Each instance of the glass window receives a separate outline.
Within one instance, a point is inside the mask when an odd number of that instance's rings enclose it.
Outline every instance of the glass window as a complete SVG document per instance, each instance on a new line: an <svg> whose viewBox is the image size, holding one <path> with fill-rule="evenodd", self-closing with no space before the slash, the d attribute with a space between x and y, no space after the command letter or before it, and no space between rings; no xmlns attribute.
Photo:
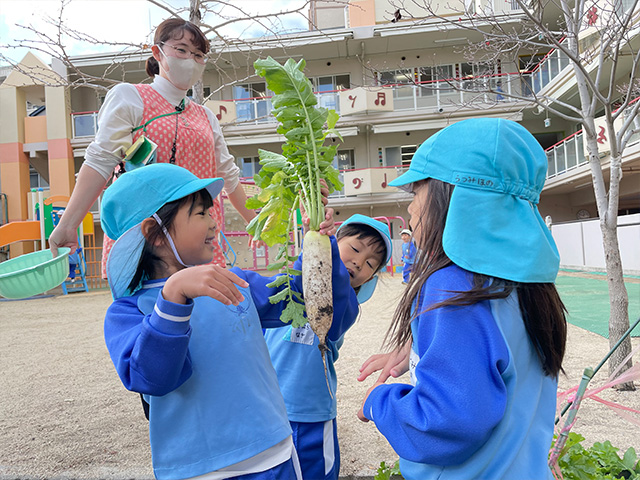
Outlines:
<svg viewBox="0 0 640 480"><path fill-rule="evenodd" d="M267 90L265 82L252 83L235 85L233 87L233 95L236 106L237 121L245 121L259 119L266 120L267 112L267 106L269 93Z"/></svg>
<svg viewBox="0 0 640 480"><path fill-rule="evenodd" d="M322 92L326 92L330 91L335 90L334 86L333 77L329 76L330 77L320 77L316 78L316 90L318 93Z"/></svg>
<svg viewBox="0 0 640 480"><path fill-rule="evenodd" d="M400 146L384 147L384 166L397 166L408 167L414 154L417 149L417 145L406 145L404 146Z"/></svg>
<svg viewBox="0 0 640 480"><path fill-rule="evenodd" d="M92 113L86 114L73 115L74 131L74 137L94 136L96 133L96 127L95 122L96 114Z"/></svg>
<svg viewBox="0 0 640 480"><path fill-rule="evenodd" d="M400 147L402 162L402 166L407 168L410 164L412 158L417 149L417 145L407 145L409 146L404 146Z"/></svg>
<svg viewBox="0 0 640 480"><path fill-rule="evenodd" d="M311 79L314 89L317 93L330 92L338 90L343 90L351 88L350 83L350 74L342 74L340 75L336 75L317 77Z"/></svg>
<svg viewBox="0 0 640 480"><path fill-rule="evenodd" d="M354 150L352 149L347 149L343 150L338 150L333 163L334 167L339 170L343 170L354 169L355 165Z"/></svg>
<svg viewBox="0 0 640 480"><path fill-rule="evenodd" d="M384 147L384 166L398 166L402 164L401 154L400 147Z"/></svg>
<svg viewBox="0 0 640 480"><path fill-rule="evenodd" d="M203 94L205 98L209 96L211 93L211 88L207 86L204 86L203 89ZM186 96L190 98L193 98L193 90L191 89L190 88L187 92Z"/></svg>
<svg viewBox="0 0 640 480"><path fill-rule="evenodd" d="M349 74L346 74L342 75L336 75L335 78L335 89L338 90L346 90L351 88L350 81L350 76Z"/></svg>
<svg viewBox="0 0 640 480"><path fill-rule="evenodd" d="M259 163L259 157L240 157L239 160L239 165L241 172L241 177L248 177L253 178L254 175L259 172L262 167Z"/></svg>
<svg viewBox="0 0 640 480"><path fill-rule="evenodd" d="M30 180L30 188L48 188L49 186L48 182L31 166L29 170Z"/></svg>

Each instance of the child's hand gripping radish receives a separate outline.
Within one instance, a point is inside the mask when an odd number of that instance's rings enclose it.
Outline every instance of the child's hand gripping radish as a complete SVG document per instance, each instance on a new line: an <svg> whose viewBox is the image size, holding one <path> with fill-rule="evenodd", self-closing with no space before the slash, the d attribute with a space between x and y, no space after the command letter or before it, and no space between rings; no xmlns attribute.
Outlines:
<svg viewBox="0 0 640 480"><path fill-rule="evenodd" d="M304 59L297 63L290 58L283 66L271 58L254 62L257 74L265 78L268 88L276 94L272 98L273 114L280 123L277 131L286 137L282 155L259 149L262 168L254 178L261 192L247 201L247 209L262 209L246 229L257 240L263 240L267 245L282 244L272 269L284 268L288 274L278 278L277 285L290 284L290 274L303 274L304 301L300 295L288 288L269 299L274 303L295 298L299 302L289 301L281 317L281 321L292 322L293 327L301 327L308 322L320 340L319 347L324 360L326 334L330 328L333 314L331 279L331 250L329 238L320 234L322 221L326 220L321 180L326 180L327 194L342 187L337 171L332 164L338 145L325 146L324 141L329 133L341 138L338 132L334 129L338 116L335 111L316 106L317 100L313 92L311 83L304 75ZM299 204L307 214L309 231L304 236L303 261L302 273L293 271L288 266L296 258L287 254L288 247L292 245L293 219Z"/></svg>

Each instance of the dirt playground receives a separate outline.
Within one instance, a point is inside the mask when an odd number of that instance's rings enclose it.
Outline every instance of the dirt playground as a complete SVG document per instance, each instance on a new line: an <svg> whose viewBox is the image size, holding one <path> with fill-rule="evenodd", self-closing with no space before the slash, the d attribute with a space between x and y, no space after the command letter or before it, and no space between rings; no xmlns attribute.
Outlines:
<svg viewBox="0 0 640 480"><path fill-rule="evenodd" d="M0 479L153 479L146 421L137 395L126 391L121 385L104 346L102 330L103 315L110 302L110 294L105 290L20 301L1 301L0 309ZM342 454L341 476L371 478L381 461L394 462L398 457L371 423L362 423L355 416L370 382L357 383L358 369L371 354L378 353L395 306L404 287L399 276L386 276L381 281L374 297L362 307L362 316L347 335L336 366L339 378L338 393L338 431ZM636 427L602 404L588 399L582 404L574 430L586 437L585 446L606 440L625 451L630 445L640 452L640 436ZM596 366L609 350L607 339L570 325L568 349L564 367L567 375L560 378L560 391L577 385L586 366ZM609 389L599 394L603 398L640 411L640 392L619 392ZM603 385L607 376L606 367L592 381L591 386ZM640 356L635 356L634 363L640 362Z"/></svg>

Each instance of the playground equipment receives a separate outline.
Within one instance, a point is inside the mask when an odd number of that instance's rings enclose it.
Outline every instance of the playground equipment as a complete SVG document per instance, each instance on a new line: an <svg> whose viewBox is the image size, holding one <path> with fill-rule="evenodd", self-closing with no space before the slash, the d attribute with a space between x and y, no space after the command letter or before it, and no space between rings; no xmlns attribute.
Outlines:
<svg viewBox="0 0 640 480"><path fill-rule="evenodd" d="M78 236L78 243L79 247L69 255L69 264L68 277L62 284L62 290L65 295L71 292L83 291L88 292L88 286L86 278L86 273L87 269L84 254L83 240L84 220L79 229ZM57 226L61 217L64 212L64 208L60 207L54 207L53 203L62 201L67 202L70 198L62 196L48 197L44 202L45 207L50 206L49 216L45 214L45 219L51 219L51 232ZM91 215L91 230L93 224Z"/></svg>

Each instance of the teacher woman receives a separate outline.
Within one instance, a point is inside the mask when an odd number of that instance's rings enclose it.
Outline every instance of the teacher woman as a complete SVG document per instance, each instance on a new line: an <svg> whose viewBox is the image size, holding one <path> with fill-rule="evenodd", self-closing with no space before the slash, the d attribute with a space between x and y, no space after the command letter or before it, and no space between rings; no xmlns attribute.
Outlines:
<svg viewBox="0 0 640 480"><path fill-rule="evenodd" d="M79 172L76 185L64 214L48 240L55 255L59 247L67 246L73 249L77 246L77 229L80 223L124 158L126 151L142 134L157 144L156 162L173 163L186 168L200 178L222 177L225 181L225 191L231 203L247 223L256 213L245 208L247 196L239 183L239 170L228 150L217 119L211 110L192 101L186 97L187 90L200 79L205 67L210 45L202 31L195 25L179 18L171 18L162 22L156 29L151 57L146 61L146 73L155 79L151 84L118 84L109 91L98 115L99 129L93 142L88 146L83 164ZM223 228L220 198L214 202L211 213L219 228ZM107 255L113 242L105 236L102 259L104 276ZM214 263L224 265L226 261L218 244L214 257Z"/></svg>

